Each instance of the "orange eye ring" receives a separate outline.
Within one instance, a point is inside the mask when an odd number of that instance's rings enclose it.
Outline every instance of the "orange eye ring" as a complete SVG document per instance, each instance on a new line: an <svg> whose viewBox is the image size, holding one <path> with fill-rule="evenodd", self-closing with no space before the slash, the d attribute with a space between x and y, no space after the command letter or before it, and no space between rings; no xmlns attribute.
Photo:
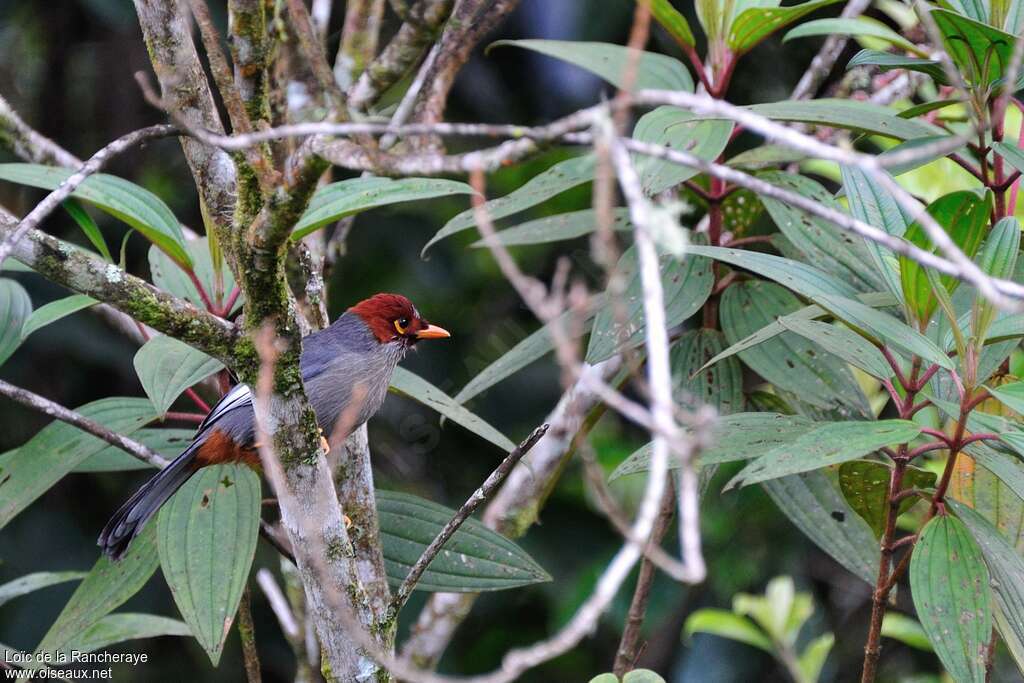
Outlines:
<svg viewBox="0 0 1024 683"><path fill-rule="evenodd" d="M403 335L407 332L409 321L405 317L394 320L393 324L395 328L398 333Z"/></svg>

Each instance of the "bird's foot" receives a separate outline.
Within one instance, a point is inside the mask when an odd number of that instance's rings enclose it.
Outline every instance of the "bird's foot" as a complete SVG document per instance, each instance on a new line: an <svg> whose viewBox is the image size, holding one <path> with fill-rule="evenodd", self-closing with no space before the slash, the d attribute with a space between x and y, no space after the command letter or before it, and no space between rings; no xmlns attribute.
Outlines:
<svg viewBox="0 0 1024 683"><path fill-rule="evenodd" d="M347 515L343 514L343 522L346 529L346 530L350 529L352 525L352 521Z"/></svg>
<svg viewBox="0 0 1024 683"><path fill-rule="evenodd" d="M322 428L318 428L320 435L320 444L323 451L325 455L329 454L331 449L329 442L324 433Z"/></svg>

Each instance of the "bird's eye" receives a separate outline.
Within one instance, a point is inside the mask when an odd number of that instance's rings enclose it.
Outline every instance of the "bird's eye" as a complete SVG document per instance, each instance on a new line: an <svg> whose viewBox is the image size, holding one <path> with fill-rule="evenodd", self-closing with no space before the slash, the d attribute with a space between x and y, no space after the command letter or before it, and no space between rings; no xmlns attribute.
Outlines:
<svg viewBox="0 0 1024 683"><path fill-rule="evenodd" d="M409 324L409 319L406 317L402 317L395 320L394 323L395 328L399 334L405 334Z"/></svg>

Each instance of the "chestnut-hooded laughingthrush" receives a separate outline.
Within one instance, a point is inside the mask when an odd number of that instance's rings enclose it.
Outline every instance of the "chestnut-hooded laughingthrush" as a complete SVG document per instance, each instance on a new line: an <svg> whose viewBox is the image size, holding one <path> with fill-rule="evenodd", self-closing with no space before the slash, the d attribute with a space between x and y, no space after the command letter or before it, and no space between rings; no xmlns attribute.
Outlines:
<svg viewBox="0 0 1024 683"><path fill-rule="evenodd" d="M300 361L303 384L323 435L334 435L336 426L348 433L366 422L381 406L397 364L419 340L450 337L447 331L424 320L409 300L402 295L381 293L371 297L350 308L330 326L305 338ZM104 554L116 560L123 556L131 542L160 507L201 467L228 462L241 462L254 466L259 464L251 389L246 384L238 384L220 399L200 425L190 445L174 460L139 489L114 515L104 528L98 540Z"/></svg>

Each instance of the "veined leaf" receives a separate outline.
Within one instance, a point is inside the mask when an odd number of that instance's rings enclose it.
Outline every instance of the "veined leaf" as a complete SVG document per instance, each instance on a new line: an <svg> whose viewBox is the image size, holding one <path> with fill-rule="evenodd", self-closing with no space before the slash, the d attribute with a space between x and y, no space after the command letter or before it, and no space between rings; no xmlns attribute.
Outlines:
<svg viewBox="0 0 1024 683"><path fill-rule="evenodd" d="M692 47L695 45L695 40L687 20L679 11L674 8L669 0L652 0L650 4L651 13L655 20L680 44Z"/></svg>
<svg viewBox="0 0 1024 683"><path fill-rule="evenodd" d="M955 681L982 683L985 679L985 654L993 626L991 609L992 593L989 583L989 572L983 559L981 550L969 531L959 519L944 515L934 518L925 526L913 550L910 568L910 582L914 604L922 625L943 665Z"/></svg>
<svg viewBox="0 0 1024 683"><path fill-rule="evenodd" d="M819 425L804 417L760 412L725 414L716 422L710 445L699 452L698 461L701 466L754 458L770 451L777 447L794 442L800 436ZM609 481L631 474L648 471L650 467L651 444L647 444L632 454L611 473ZM680 466L677 460L670 456L669 467L674 470Z"/></svg>
<svg viewBox="0 0 1024 683"><path fill-rule="evenodd" d="M884 287L884 281L870 268L871 258L862 238L838 228L834 224L819 217L808 214L782 201L763 196L761 200L778 228L806 258L807 262L811 263L863 291L878 291ZM842 208L829 192L817 182L803 176L775 171L768 171L758 175L761 179L841 212Z"/></svg>
<svg viewBox="0 0 1024 683"><path fill-rule="evenodd" d="M66 423L54 421L42 429L31 439L17 449L0 457L0 513L0 528L4 527L8 522L80 463L107 447L107 443ZM114 397L93 402L75 409L82 415L124 435L129 435L156 417L150 401L138 398Z"/></svg>
<svg viewBox="0 0 1024 683"><path fill-rule="evenodd" d="M774 653L774 646L769 637L748 618L729 611L718 609L701 609L692 613L686 620L683 631L687 637L692 637L696 633L706 633L726 638L747 644L770 653Z"/></svg>
<svg viewBox="0 0 1024 683"><path fill-rule="evenodd" d="M945 72L940 62L918 57L912 57L871 49L864 49L857 53L847 64L848 70L858 66L876 66L883 72L895 69L905 69L926 74L939 85L948 85L948 80Z"/></svg>
<svg viewBox="0 0 1024 683"><path fill-rule="evenodd" d="M807 158L805 153L782 145L768 143L742 152L731 158L726 163L730 166L758 170L778 167L779 165L800 162Z"/></svg>
<svg viewBox="0 0 1024 683"><path fill-rule="evenodd" d="M935 652L919 622L902 614L888 610L884 616L881 631L881 636L898 640L908 646L927 652Z"/></svg>
<svg viewBox="0 0 1024 683"><path fill-rule="evenodd" d="M629 48L609 43L580 41L536 40L499 40L489 46L488 51L496 47L509 46L527 49L573 64L594 74L618 88L624 88L626 67L632 58ZM693 92L694 86L690 73L680 61L658 53L642 52L637 64L632 90L655 89L676 90Z"/></svg>
<svg viewBox="0 0 1024 683"><path fill-rule="evenodd" d="M740 358L759 375L775 386L800 396L801 400L821 408L843 408L845 413L867 417L871 413L867 401L849 369L842 361L799 335L787 331L760 344L739 352ZM759 330L779 317L801 310L801 303L793 294L777 284L756 280L734 283L723 292L720 303L720 322L727 339L734 344Z"/></svg>
<svg viewBox="0 0 1024 683"><path fill-rule="evenodd" d="M28 294L22 285L14 280L0 277L0 364L7 360L19 347L23 339L21 331L26 321L32 313L32 305Z"/></svg>
<svg viewBox="0 0 1024 683"><path fill-rule="evenodd" d="M497 242L505 246L531 245L573 239L598 230L598 214L593 208L559 214L529 221L496 233ZM630 221L628 208L616 208L613 212L612 231L631 231L633 227ZM482 239L470 245L475 248L486 248L486 243Z"/></svg>
<svg viewBox="0 0 1024 683"><path fill-rule="evenodd" d="M144 344L135 355L133 363L138 377L158 414L164 415L182 392L223 368L222 363L176 339L163 335L154 337Z"/></svg>
<svg viewBox="0 0 1024 683"><path fill-rule="evenodd" d="M181 614L214 666L218 664L221 652L239 605L253 559L259 531L261 489L260 478L246 465L226 464L202 468L177 491L159 512L156 522L160 565Z"/></svg>
<svg viewBox="0 0 1024 683"><path fill-rule="evenodd" d="M155 428L143 428L133 434L132 439L147 446L171 461L190 444L195 434L195 429ZM107 446L75 467L73 473L129 471L154 468L152 464L137 458L114 446Z"/></svg>
<svg viewBox="0 0 1024 683"><path fill-rule="evenodd" d="M80 228L90 242L107 262L113 263L114 261L100 229L91 216L78 201L73 198L68 198L63 204L64 208Z"/></svg>
<svg viewBox="0 0 1024 683"><path fill-rule="evenodd" d="M822 425L797 438L793 443L778 447L753 460L726 485L726 489L748 485L793 474L814 470L858 458L886 446L911 441L920 433L921 427L913 422L902 420L879 420L872 422L839 422Z"/></svg>
<svg viewBox="0 0 1024 683"><path fill-rule="evenodd" d="M701 118L686 110L670 106L661 106L642 116L634 127L633 135L635 139L669 149L686 152L706 161L711 161L717 158L728 144L733 127L732 121ZM640 154L635 154L636 169L640 176L642 189L649 196L655 196L697 175L698 169Z"/></svg>
<svg viewBox="0 0 1024 683"><path fill-rule="evenodd" d="M191 632L186 624L175 619L149 614L120 613L104 616L71 641L66 649L86 653L100 650L112 645L131 640L145 639L162 636L192 636Z"/></svg>
<svg viewBox="0 0 1024 683"><path fill-rule="evenodd" d="M596 161L592 153L559 162L531 179L508 195L487 201L484 207L490 217L495 220L523 211L574 187L593 180ZM430 247L440 240L476 226L476 214L472 208L455 216L432 237L423 248L421 255L425 254Z"/></svg>
<svg viewBox="0 0 1024 683"><path fill-rule="evenodd" d="M888 379L893 375L893 371L879 350L860 336L845 327L789 316L778 317L778 322L786 329L812 341L831 354L879 379Z"/></svg>
<svg viewBox="0 0 1024 683"><path fill-rule="evenodd" d="M742 369L737 359L729 359L711 368L700 370L707 361L722 351L725 345L724 335L718 330L701 328L685 332L670 350L670 364L672 371L673 393L680 404L694 406L707 405L713 407L719 415L727 415L739 412L743 409Z"/></svg>
<svg viewBox="0 0 1024 683"><path fill-rule="evenodd" d="M21 339L23 340L39 329L78 311L92 306L99 302L87 295L75 294L46 304L37 309L25 320L21 330Z"/></svg>
<svg viewBox="0 0 1024 683"><path fill-rule="evenodd" d="M977 87L984 88L1003 78L1009 67L1015 41L1015 37L983 22L943 9L935 9L930 12L942 35L944 45L951 58L967 81Z"/></svg>
<svg viewBox="0 0 1024 683"><path fill-rule="evenodd" d="M969 258L973 258L983 240L991 208L991 195L987 193L984 200L971 191L960 191L945 195L928 206L927 211L946 231L952 240ZM938 303L923 266L908 257L900 256L899 260L902 286L905 300L917 319L924 322L929 320ZM938 248L931 242L922 226L916 222L908 227L905 238L922 249L933 252ZM947 275L941 275L940 280L951 294L959 284L959 280Z"/></svg>
<svg viewBox="0 0 1024 683"><path fill-rule="evenodd" d="M888 496L892 467L882 462L866 460L855 460L842 463L839 468L839 483L844 496L851 506L869 525L877 538L881 538L885 526L888 507ZM903 474L903 489L925 489L933 487L936 479L935 473L920 469L909 465ZM901 501L898 514L902 514L918 502L918 498L910 497Z"/></svg>
<svg viewBox="0 0 1024 683"><path fill-rule="evenodd" d="M85 631L134 595L149 579L156 570L158 563L154 525L149 525L134 541L120 561L115 562L102 555L75 591L54 623L43 638L35 652L53 652L67 649Z"/></svg>
<svg viewBox="0 0 1024 683"><path fill-rule="evenodd" d="M821 296L836 295L846 297L855 297L857 293L850 285L814 267L794 260L747 250L707 246L692 244L688 248L688 254L703 256L754 272L776 282L801 295L812 299Z"/></svg>
<svg viewBox="0 0 1024 683"><path fill-rule="evenodd" d="M1024 414L1024 382L1017 382L993 387L988 387L989 393L1010 409L1018 413Z"/></svg>
<svg viewBox="0 0 1024 683"><path fill-rule="evenodd" d="M881 22L865 17L853 17L851 18L833 18L813 20L800 25L788 31L783 39L783 43L798 38L817 36L843 35L848 36L864 36L882 39L904 50L915 52L919 49L915 45Z"/></svg>
<svg viewBox="0 0 1024 683"><path fill-rule="evenodd" d="M866 102L851 100L822 98L813 100L786 100L780 102L752 105L745 108L750 111L775 120L793 121L835 128L848 129L903 140L947 134L941 128L921 121L904 119L891 109Z"/></svg>
<svg viewBox="0 0 1024 683"><path fill-rule="evenodd" d="M867 524L851 508L825 474L819 471L814 471L764 482L762 486L778 507L812 541L849 571L869 584L874 585L877 578L880 555L879 546Z"/></svg>
<svg viewBox="0 0 1024 683"><path fill-rule="evenodd" d="M1015 271L1019 253L1021 237L1021 225L1015 217L1004 217L990 230L978 258L979 268L985 273L995 278L1012 279ZM998 312L993 303L979 296L972 305L972 321L971 330L979 345L983 343L990 327Z"/></svg>
<svg viewBox="0 0 1024 683"><path fill-rule="evenodd" d="M80 580L86 576L86 572L72 571L64 571L60 572L37 572L26 575L0 585L0 606L17 597L54 585L67 582Z"/></svg>
<svg viewBox="0 0 1024 683"><path fill-rule="evenodd" d="M439 389L422 378L401 367L397 367L392 377L391 390L408 397L431 408L450 420L496 445L509 453L516 445L500 432L481 418L465 408Z"/></svg>
<svg viewBox="0 0 1024 683"><path fill-rule="evenodd" d="M448 542L423 574L416 590L439 592L475 592L501 590L552 580L550 575L516 544L470 517ZM387 576L391 586L399 586L422 553L456 512L418 497L403 493L377 490L376 495L381 538Z"/></svg>
<svg viewBox="0 0 1024 683"><path fill-rule="evenodd" d="M646 326L643 305L642 288L635 247L630 247L621 257L616 268L618 276L627 284L620 298L606 292L606 304L596 314L586 357L587 362L593 364L606 359L620 349L642 345L646 337ZM666 326L671 327L682 322L698 311L711 293L713 277L709 260L688 254L681 261L668 254L659 254L662 284L664 291ZM623 307L621 322L615 307L617 303Z"/></svg>
<svg viewBox="0 0 1024 683"><path fill-rule="evenodd" d="M92 204L130 225L174 259L185 265L191 264L191 259L185 247L185 240L180 226L174 215L164 202L148 190L119 177L106 174L96 174L89 177L73 192L72 196ZM74 171L62 168L36 164L10 163L0 165L0 179L53 191L72 175Z"/></svg>
<svg viewBox="0 0 1024 683"><path fill-rule="evenodd" d="M734 19L729 30L728 45L734 51L741 54L749 50L773 33L793 23L809 13L840 1L841 0L812 0L796 5L781 7L753 7L745 10Z"/></svg>
<svg viewBox="0 0 1024 683"><path fill-rule="evenodd" d="M1024 151L1013 144L1001 141L997 141L992 144L993 151L998 154L1016 170L1024 172Z"/></svg>
<svg viewBox="0 0 1024 683"><path fill-rule="evenodd" d="M343 218L374 208L398 203L428 199L459 194L474 194L473 189L467 184L451 180L432 178L407 178L395 179L383 177L366 177L349 179L329 184L317 190L311 199L308 208L293 229L291 239L297 241L319 228Z"/></svg>
<svg viewBox="0 0 1024 683"><path fill-rule="evenodd" d="M841 166L843 188L847 197L851 215L867 224L881 228L891 235L901 237L906 231L907 227L912 221L908 219L900 205L888 190L880 185L872 176L855 167ZM902 302L903 293L900 281L898 260L892 252L874 241L864 240L865 247L886 287Z"/></svg>

